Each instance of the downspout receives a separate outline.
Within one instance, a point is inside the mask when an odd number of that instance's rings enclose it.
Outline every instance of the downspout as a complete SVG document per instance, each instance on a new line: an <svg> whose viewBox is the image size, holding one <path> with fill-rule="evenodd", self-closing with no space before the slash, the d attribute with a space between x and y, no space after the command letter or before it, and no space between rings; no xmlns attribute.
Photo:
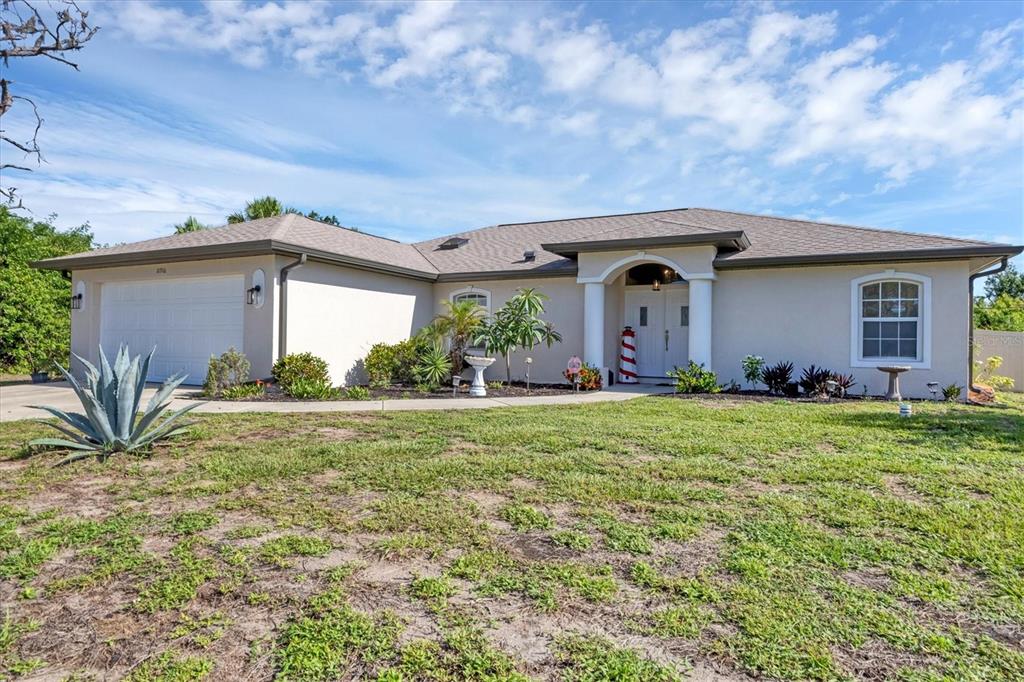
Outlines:
<svg viewBox="0 0 1024 682"><path fill-rule="evenodd" d="M968 364L968 391L973 390L974 354L975 333L974 322L974 307L975 303L974 290L974 283L977 278L993 275L1003 272L1008 267L1008 257L1002 257L1000 265L994 269L969 275L969 341Z"/></svg>
<svg viewBox="0 0 1024 682"><path fill-rule="evenodd" d="M287 289L288 275L290 271L305 264L307 260L307 254L302 253L297 260L282 267L279 274L280 288L279 323L279 338L278 359L283 358L286 354L287 326Z"/></svg>

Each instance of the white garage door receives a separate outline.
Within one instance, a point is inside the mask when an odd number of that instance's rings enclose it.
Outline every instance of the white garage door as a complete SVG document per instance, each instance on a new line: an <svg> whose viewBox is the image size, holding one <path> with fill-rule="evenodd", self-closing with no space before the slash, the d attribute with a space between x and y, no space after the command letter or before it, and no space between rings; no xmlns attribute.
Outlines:
<svg viewBox="0 0 1024 682"><path fill-rule="evenodd" d="M241 275L233 276L167 279L127 282L106 283L102 285L101 344L111 363L121 342L127 344L131 355L146 354L153 348L157 349L149 370L149 380L159 381L179 372L187 372L187 384L200 384L204 381L210 356L221 354L229 348L243 349L243 314L244 280Z"/></svg>

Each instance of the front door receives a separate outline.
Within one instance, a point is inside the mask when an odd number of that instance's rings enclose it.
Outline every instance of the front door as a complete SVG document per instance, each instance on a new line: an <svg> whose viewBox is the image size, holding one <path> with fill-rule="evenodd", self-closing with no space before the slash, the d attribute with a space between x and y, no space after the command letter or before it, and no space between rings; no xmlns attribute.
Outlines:
<svg viewBox="0 0 1024 682"><path fill-rule="evenodd" d="M664 378L673 367L686 365L688 361L688 287L684 284L670 284L655 292L648 287L628 288L625 295L625 324L631 326L636 333L636 349L637 372L640 377Z"/></svg>

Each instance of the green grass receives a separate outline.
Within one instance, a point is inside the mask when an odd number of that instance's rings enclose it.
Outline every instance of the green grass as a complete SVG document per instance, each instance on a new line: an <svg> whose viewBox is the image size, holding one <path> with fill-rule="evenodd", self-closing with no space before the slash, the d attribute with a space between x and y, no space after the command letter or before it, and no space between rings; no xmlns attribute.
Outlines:
<svg viewBox="0 0 1024 682"><path fill-rule="evenodd" d="M315 414L201 415L188 435L156 448L147 462L131 456L52 469L57 454L22 459L24 442L46 432L38 423L0 424L0 449L6 453L0 488L0 676L21 675L170 680L236 675L257 679L480 680L672 680L697 663L770 680L849 680L866 671L890 680L1024 680L1024 399L1012 398L996 409L918 402L911 419L900 419L894 405L863 401L826 404L649 398L624 403L469 412L389 413L357 417Z"/></svg>

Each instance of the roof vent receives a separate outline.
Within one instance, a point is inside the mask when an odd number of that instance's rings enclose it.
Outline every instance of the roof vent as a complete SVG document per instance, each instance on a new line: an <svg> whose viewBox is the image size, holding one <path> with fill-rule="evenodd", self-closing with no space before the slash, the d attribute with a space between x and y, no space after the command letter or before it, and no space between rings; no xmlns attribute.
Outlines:
<svg viewBox="0 0 1024 682"><path fill-rule="evenodd" d="M537 258L534 250L528 250L523 253L523 259L528 262L533 261Z"/></svg>
<svg viewBox="0 0 1024 682"><path fill-rule="evenodd" d="M444 250L451 250L456 249L470 241L466 238L460 237L452 237L439 245L437 249Z"/></svg>

